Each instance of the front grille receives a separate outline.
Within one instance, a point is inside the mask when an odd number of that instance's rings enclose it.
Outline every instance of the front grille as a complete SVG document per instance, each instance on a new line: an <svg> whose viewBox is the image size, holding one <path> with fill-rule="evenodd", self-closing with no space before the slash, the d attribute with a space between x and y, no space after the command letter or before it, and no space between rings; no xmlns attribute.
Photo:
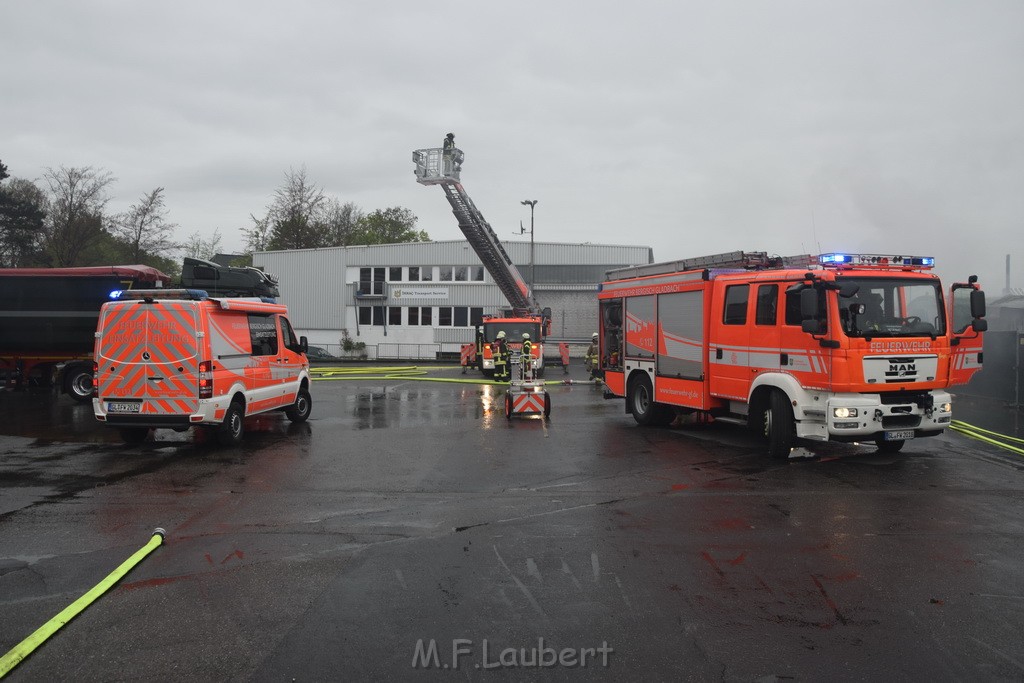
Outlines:
<svg viewBox="0 0 1024 683"><path fill-rule="evenodd" d="M882 426L887 429L908 428L916 428L920 426L921 421L921 417L917 415L889 415L882 418Z"/></svg>
<svg viewBox="0 0 1024 683"><path fill-rule="evenodd" d="M913 404L920 400L927 395L927 392L888 392L880 394L880 402L885 405Z"/></svg>

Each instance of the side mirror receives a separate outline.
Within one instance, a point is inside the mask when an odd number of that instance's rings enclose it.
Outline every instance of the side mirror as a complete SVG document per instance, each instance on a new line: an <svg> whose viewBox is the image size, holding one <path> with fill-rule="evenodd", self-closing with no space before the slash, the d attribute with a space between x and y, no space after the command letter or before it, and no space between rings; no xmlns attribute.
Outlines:
<svg viewBox="0 0 1024 683"><path fill-rule="evenodd" d="M851 298L859 292L860 286L858 283L850 282L844 282L839 289L839 296L843 298Z"/></svg>
<svg viewBox="0 0 1024 683"><path fill-rule="evenodd" d="M802 319L814 318L818 312L818 292L814 289L809 288L800 291L800 311Z"/></svg>
<svg viewBox="0 0 1024 683"><path fill-rule="evenodd" d="M299 345L302 353L308 353L308 340L306 336L301 336L299 341Z"/></svg>
<svg viewBox="0 0 1024 683"><path fill-rule="evenodd" d="M986 306L985 293L980 290L972 290L970 294L970 300L971 316L974 318L983 318L986 314Z"/></svg>
<svg viewBox="0 0 1024 683"><path fill-rule="evenodd" d="M988 321L984 319L977 318L972 321L971 325L973 332L982 332L987 331L988 327L987 322Z"/></svg>
<svg viewBox="0 0 1024 683"><path fill-rule="evenodd" d="M823 334L825 331L825 321L816 319L806 319L801 322L801 328L803 332L811 334Z"/></svg>

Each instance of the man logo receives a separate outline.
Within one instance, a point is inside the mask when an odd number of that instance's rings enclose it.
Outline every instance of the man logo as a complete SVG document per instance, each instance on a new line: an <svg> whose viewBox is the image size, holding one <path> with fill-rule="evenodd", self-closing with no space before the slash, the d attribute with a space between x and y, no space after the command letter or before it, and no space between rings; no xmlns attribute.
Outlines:
<svg viewBox="0 0 1024 683"><path fill-rule="evenodd" d="M916 374L916 366L912 362L907 364L890 364L888 374L903 377Z"/></svg>

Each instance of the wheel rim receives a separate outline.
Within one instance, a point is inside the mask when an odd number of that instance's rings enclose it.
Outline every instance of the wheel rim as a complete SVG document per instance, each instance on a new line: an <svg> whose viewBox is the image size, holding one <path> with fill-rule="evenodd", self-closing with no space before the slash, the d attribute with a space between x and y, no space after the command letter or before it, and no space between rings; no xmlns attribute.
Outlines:
<svg viewBox="0 0 1024 683"><path fill-rule="evenodd" d="M242 419L241 415L237 411L232 414L230 425L231 434L236 437L241 433Z"/></svg>
<svg viewBox="0 0 1024 683"><path fill-rule="evenodd" d="M72 379L71 385L71 389L77 396L85 396L92 393L93 383L91 375L83 373L76 376Z"/></svg>
<svg viewBox="0 0 1024 683"><path fill-rule="evenodd" d="M646 385L641 384L638 387L635 394L634 406L637 411L642 414L646 413L649 407L650 400Z"/></svg>
<svg viewBox="0 0 1024 683"><path fill-rule="evenodd" d="M299 414L304 414L308 411L309 407L309 402L304 394L300 394L297 400L296 404L296 408Z"/></svg>

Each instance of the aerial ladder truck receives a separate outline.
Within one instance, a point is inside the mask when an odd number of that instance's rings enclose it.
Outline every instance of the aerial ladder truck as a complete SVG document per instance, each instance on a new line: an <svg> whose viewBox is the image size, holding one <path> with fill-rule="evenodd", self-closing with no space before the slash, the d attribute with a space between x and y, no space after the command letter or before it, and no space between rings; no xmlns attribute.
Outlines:
<svg viewBox="0 0 1024 683"><path fill-rule="evenodd" d="M531 363L534 375L541 378L544 373L544 341L550 332L551 320L550 308L541 309L531 290L508 255L494 231L474 204L460 182L460 173L465 154L460 149L426 148L413 151L417 182L425 186L440 185L467 240L511 306L500 315L485 315L476 331L477 365L486 377L494 375L494 361L490 347L500 330L505 332L514 364L522 348L522 333L529 333L533 347Z"/></svg>

